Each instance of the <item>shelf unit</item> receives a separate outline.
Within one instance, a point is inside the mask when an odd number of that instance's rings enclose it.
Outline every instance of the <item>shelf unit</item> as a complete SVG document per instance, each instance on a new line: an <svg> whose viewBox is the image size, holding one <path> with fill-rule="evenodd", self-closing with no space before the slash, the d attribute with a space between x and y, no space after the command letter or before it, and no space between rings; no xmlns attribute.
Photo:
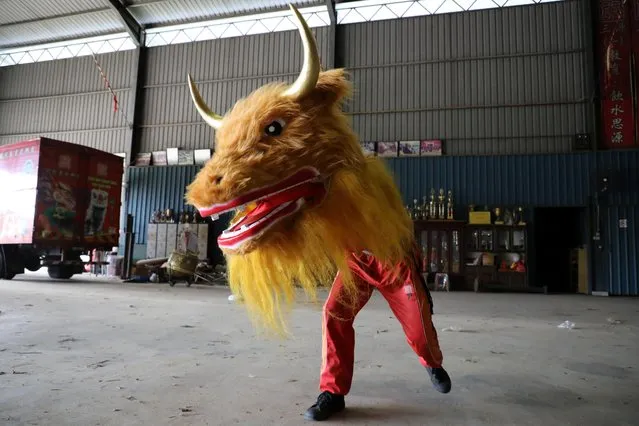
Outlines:
<svg viewBox="0 0 639 426"><path fill-rule="evenodd" d="M496 291L500 290L511 291L536 291L529 284L529 271L528 232L526 225L468 225L464 228L465 286L470 287L475 291L488 290ZM511 265L518 261L524 262L524 270L512 269Z"/></svg>
<svg viewBox="0 0 639 426"><path fill-rule="evenodd" d="M448 273L451 290L459 290L464 288L463 235L465 222L452 220L415 220L414 227L416 240L420 247L422 256L421 267L421 273L427 275L427 281L433 281L435 273Z"/></svg>

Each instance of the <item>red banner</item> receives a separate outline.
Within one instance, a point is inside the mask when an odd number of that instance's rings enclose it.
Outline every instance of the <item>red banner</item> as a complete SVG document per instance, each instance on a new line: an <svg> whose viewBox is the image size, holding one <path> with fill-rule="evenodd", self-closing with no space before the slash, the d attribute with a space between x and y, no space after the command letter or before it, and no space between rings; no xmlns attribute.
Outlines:
<svg viewBox="0 0 639 426"><path fill-rule="evenodd" d="M602 134L603 138L603 147L611 149L635 147L635 123L632 76L631 68L633 56L631 22L634 23L634 15L631 21L630 4L623 0L599 0L599 55L602 100L601 104L603 124Z"/></svg>
<svg viewBox="0 0 639 426"><path fill-rule="evenodd" d="M631 2L632 20L631 18L633 55L632 60L633 70L635 79L634 80L634 85L633 89L634 95L635 128L636 136L635 142L639 145L639 0L632 0Z"/></svg>

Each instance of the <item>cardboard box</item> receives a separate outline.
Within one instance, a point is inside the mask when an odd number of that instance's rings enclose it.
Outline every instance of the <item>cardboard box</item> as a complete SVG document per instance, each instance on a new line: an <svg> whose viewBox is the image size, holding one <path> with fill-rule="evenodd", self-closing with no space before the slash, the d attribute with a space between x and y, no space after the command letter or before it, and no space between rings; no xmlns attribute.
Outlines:
<svg viewBox="0 0 639 426"><path fill-rule="evenodd" d="M469 212L469 224L486 225L491 225L491 212L487 211L475 211L473 212Z"/></svg>

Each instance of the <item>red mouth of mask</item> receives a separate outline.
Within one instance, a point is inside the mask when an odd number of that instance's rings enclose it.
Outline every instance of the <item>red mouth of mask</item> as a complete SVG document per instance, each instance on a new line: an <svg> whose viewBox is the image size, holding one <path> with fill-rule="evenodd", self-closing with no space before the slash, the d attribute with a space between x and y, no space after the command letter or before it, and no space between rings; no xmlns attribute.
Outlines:
<svg viewBox="0 0 639 426"><path fill-rule="evenodd" d="M326 185L318 170L310 167L306 167L299 170L291 176L271 185L255 189L226 202L198 209L202 217L218 216L223 213L233 210L237 210L241 213L218 238L218 244L222 249L235 250L246 243L260 236L276 224L300 211L305 206L313 206L319 204L326 196Z"/></svg>

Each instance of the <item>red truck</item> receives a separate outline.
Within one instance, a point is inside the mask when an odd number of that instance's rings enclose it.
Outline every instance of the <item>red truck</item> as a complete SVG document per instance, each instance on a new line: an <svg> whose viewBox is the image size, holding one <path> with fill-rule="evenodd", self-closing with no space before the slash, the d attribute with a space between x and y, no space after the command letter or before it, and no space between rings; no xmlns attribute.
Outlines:
<svg viewBox="0 0 639 426"><path fill-rule="evenodd" d="M76 144L41 137L31 140L0 147L0 279L11 279L25 270L36 271L43 266L48 267L49 277L59 279L68 279L84 270L84 263L79 256L95 250L109 250L118 245L122 182L124 165L122 157Z"/></svg>

